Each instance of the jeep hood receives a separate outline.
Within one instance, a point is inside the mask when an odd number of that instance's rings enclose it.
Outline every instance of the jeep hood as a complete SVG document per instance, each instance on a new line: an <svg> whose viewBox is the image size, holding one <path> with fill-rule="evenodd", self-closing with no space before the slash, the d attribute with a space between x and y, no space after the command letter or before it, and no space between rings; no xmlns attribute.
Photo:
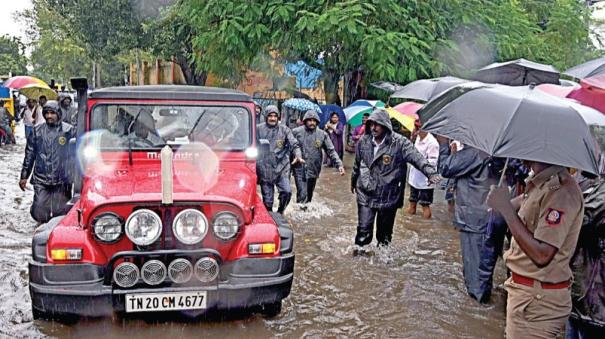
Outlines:
<svg viewBox="0 0 605 339"><path fill-rule="evenodd" d="M252 168L240 162L221 161L217 170L208 173L195 167L187 161L175 161L173 167L173 202L219 202L230 203L240 208L248 220L251 207L255 204L256 194L256 176ZM95 207L107 204L131 202L161 202L162 196L160 161L148 161L146 162L137 162L133 167L125 163L121 163L110 171L105 170L104 172L89 170L84 178L83 190L81 197L83 203L88 206Z"/></svg>

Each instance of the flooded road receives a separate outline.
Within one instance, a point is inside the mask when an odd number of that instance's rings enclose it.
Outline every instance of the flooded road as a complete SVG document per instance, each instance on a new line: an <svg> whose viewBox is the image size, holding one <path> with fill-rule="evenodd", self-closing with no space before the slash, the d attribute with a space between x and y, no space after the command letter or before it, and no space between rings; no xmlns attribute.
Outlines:
<svg viewBox="0 0 605 339"><path fill-rule="evenodd" d="M436 190L433 221L424 221L420 215L406 216L401 209L397 216L392 245L387 249L373 248L374 256L352 257L356 223L355 196L348 191L352 156L345 155L347 175L341 178L333 169L324 168L312 205L304 213L292 206L286 211L295 231L295 250L296 254L295 277L291 295L284 301L282 314L272 319L266 319L258 315L236 317L222 321L215 320L154 322L137 319L91 319L68 325L32 319L27 281L27 261L30 256L30 243L34 223L28 213L34 191L21 192L17 185L23 155L24 141L21 131L17 146L3 146L0 150L1 173L0 182L2 212L0 218L0 337L77 337L100 338L125 337L131 338L168 337L190 338L265 337L354 337L366 338L385 337L410 338L503 338L504 328L504 292L495 288L490 306L480 305L465 294L457 233L451 226L441 190ZM494 281L499 285L505 279L503 265L500 260Z"/></svg>

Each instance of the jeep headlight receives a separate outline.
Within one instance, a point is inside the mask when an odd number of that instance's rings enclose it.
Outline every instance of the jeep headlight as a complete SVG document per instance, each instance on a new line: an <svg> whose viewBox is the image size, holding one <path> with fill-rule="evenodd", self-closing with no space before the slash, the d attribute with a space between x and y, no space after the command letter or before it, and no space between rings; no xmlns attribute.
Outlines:
<svg viewBox="0 0 605 339"><path fill-rule="evenodd" d="M94 234L98 240L105 242L114 242L121 236L122 232L122 220L116 215L112 213L107 213L97 216L93 221L93 228Z"/></svg>
<svg viewBox="0 0 605 339"><path fill-rule="evenodd" d="M158 215L153 211L146 209L141 209L132 213L127 219L125 229L126 234L131 241L137 245L144 246L152 244L160 237L162 230L162 224Z"/></svg>
<svg viewBox="0 0 605 339"><path fill-rule="evenodd" d="M236 215L230 212L222 212L217 214L214 218L213 225L214 234L219 238L223 240L227 240L235 237L239 229L240 222Z"/></svg>
<svg viewBox="0 0 605 339"><path fill-rule="evenodd" d="M202 212L192 209L186 209L177 214L173 223L173 233L180 242L189 245L196 244L203 240L207 232L208 226L208 221Z"/></svg>

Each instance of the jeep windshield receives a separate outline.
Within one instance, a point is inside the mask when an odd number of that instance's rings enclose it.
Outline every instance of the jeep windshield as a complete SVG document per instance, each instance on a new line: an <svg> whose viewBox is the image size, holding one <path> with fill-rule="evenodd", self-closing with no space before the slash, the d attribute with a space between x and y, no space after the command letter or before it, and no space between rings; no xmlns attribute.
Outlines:
<svg viewBox="0 0 605 339"><path fill-rule="evenodd" d="M159 148L165 145L180 145L192 143L203 143L213 149L220 150L245 150L251 143L251 129L250 114L246 108L234 106L200 106L178 105L148 105L126 104L100 104L94 106L91 115L91 131L102 131L101 148L126 150L130 148L134 150Z"/></svg>

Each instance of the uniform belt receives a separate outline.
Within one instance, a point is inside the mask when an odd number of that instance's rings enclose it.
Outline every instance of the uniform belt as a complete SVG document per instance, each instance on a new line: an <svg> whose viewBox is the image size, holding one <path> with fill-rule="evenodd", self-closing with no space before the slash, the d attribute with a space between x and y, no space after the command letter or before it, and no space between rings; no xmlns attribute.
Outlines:
<svg viewBox="0 0 605 339"><path fill-rule="evenodd" d="M532 278L526 277L512 272L512 280L516 283L527 286L533 287L536 281L540 283L542 289L566 289L571 285L569 280L561 282L555 283L541 282L536 280Z"/></svg>

